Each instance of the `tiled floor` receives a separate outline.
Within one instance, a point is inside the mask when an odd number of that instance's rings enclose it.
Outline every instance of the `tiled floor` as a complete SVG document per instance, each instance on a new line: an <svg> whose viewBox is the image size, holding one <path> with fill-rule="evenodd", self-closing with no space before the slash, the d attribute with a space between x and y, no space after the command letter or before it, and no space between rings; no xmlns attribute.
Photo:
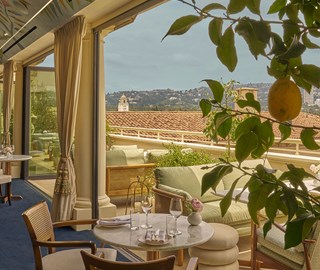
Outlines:
<svg viewBox="0 0 320 270"><path fill-rule="evenodd" d="M55 180L29 180L32 184L45 193L52 197L53 195L54 184ZM247 250L250 245L247 241L243 241L238 244L240 250L245 250L242 252L240 252L239 258L244 259L249 259L250 257L250 252ZM116 202L117 208L117 215L121 215L125 214L125 204L120 202ZM187 251L185 251L185 261L183 266L175 266L175 270L182 270L186 268L187 262L189 258ZM145 259L145 252L137 251L133 251L142 258ZM172 254L176 255L176 253L174 252L162 253L161 252L161 256L164 256ZM247 268L239 268L242 269L249 269Z"/></svg>

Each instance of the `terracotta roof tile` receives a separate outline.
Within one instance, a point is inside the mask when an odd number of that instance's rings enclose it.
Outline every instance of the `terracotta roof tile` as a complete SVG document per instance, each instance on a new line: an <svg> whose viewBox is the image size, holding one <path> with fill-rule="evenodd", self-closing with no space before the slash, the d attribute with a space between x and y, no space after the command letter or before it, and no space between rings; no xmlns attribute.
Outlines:
<svg viewBox="0 0 320 270"><path fill-rule="evenodd" d="M198 111L140 111L118 112L111 111L106 113L106 118L110 125L118 126L131 127L174 130L202 132L205 126L206 118L202 118L202 112ZM313 126L320 126L320 116L302 112L293 122L292 124L312 127ZM291 138L299 138L301 130L296 128L292 130ZM280 133L278 129L278 125L274 125L275 136L280 137ZM263 112L262 115L265 116L270 117L269 112ZM319 134L316 138L320 138Z"/></svg>

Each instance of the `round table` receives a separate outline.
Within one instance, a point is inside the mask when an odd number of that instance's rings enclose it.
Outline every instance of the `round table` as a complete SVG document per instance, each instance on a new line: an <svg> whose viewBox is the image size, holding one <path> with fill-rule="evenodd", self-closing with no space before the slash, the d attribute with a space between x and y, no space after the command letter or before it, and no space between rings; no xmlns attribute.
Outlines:
<svg viewBox="0 0 320 270"><path fill-rule="evenodd" d="M202 222L197 226L191 226L188 222L186 216L180 216L177 223L178 230L182 232L182 234L170 239L168 243L164 245L157 245L157 246L141 243L138 239L145 236L147 230L141 228L136 231L132 231L129 224L123 225L116 227L104 227L98 225L94 227L93 232L98 239L107 244L135 250L143 250L147 251L147 260L159 258L159 251L163 251L180 250L205 243L207 241L211 238L214 232L212 227L207 222ZM169 214L149 214L149 223L154 226L148 230L165 230L166 222L166 216ZM140 214L140 221L144 222L144 214ZM129 216L122 216L118 218L129 218Z"/></svg>
<svg viewBox="0 0 320 270"><path fill-rule="evenodd" d="M32 159L32 156L28 155L13 155L9 157L5 156L0 156L0 162L4 162L5 163L4 174L11 175L11 162L27 161L28 160ZM19 195L11 195L11 199L14 200L21 200L23 196ZM4 198L4 203L7 199L8 198Z"/></svg>

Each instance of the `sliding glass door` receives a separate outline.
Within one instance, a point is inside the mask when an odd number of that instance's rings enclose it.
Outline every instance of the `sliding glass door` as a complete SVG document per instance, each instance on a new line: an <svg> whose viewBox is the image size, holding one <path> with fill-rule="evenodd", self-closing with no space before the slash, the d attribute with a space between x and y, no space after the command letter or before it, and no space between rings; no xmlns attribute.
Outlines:
<svg viewBox="0 0 320 270"><path fill-rule="evenodd" d="M56 94L55 89L55 83L54 68L40 67L28 67L26 70L26 95L27 99L26 106L26 121L28 124L26 140L28 142L26 146L28 153L33 157L29 163L28 173L30 178L44 178L51 177L56 174L57 165L60 155L59 140L58 136L57 123Z"/></svg>

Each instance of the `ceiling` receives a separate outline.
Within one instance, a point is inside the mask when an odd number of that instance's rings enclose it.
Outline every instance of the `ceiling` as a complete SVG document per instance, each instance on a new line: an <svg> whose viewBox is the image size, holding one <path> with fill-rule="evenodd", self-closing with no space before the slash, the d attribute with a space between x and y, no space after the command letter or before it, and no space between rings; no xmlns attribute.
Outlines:
<svg viewBox="0 0 320 270"><path fill-rule="evenodd" d="M72 16L80 14L85 15L88 21L96 20L126 5L136 5L146 0L137 0L133 1L129 0L0 0L0 65L11 59L15 59L17 55L24 55L27 47L30 54L40 49L41 43L45 44L53 42L53 34L54 30L59 28L69 21ZM36 41L36 46L29 46ZM45 36L51 34L51 38Z"/></svg>

